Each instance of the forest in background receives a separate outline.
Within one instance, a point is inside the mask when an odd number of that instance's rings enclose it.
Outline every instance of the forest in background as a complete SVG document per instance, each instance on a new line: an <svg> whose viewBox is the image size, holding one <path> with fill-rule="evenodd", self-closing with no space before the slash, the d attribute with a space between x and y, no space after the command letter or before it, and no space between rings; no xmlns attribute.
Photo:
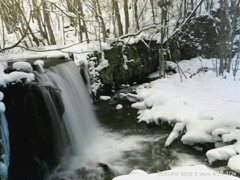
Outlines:
<svg viewBox="0 0 240 180"><path fill-rule="evenodd" d="M239 29L239 0L142 0L10 0L2 0L0 3L1 12L0 13L0 32L1 36L0 43L1 47L0 52L12 52L13 47L19 51L26 49L28 50L34 47L48 47L54 45L61 47L78 43L88 43L92 41L107 42L120 41L125 38L129 38L137 36L142 33L147 33L150 40L155 38L163 46L159 52L159 59L166 59L165 55L171 44L167 41L182 31L184 26L200 15L204 14L212 17L211 12L214 12L215 20L214 22L216 26L214 30L219 37L217 57L221 59L219 74L223 74L225 69L230 70L234 50L238 49L239 36L237 36ZM180 48L181 44L178 43L179 37L177 40L175 49ZM176 55L171 54L170 59ZM206 32L199 32L203 34Z"/></svg>
<svg viewBox="0 0 240 180"><path fill-rule="evenodd" d="M6 45L14 42L13 39L9 39L10 34L18 40L25 38L22 42L23 46L27 48L38 46L55 45L64 45L70 43L74 40L80 42L88 42L94 40L98 40L105 41L109 38L121 38L133 35L141 31L152 30L153 33L158 33L162 30L162 35L167 37L169 29L175 29L198 5L199 7L195 14L200 14L203 12L209 12L214 6L214 0L209 0L202 1L196 0L179 0L175 1L171 0L125 0L121 1L117 0L10 0L2 0L0 4L2 11L0 13L1 17L1 49L6 48Z"/></svg>

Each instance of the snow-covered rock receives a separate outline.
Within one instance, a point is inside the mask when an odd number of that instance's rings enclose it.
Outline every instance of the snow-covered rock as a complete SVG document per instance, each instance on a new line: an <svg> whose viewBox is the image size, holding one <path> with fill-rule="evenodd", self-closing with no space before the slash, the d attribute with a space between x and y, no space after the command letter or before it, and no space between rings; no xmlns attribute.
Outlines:
<svg viewBox="0 0 240 180"><path fill-rule="evenodd" d="M127 94L125 93L119 93L119 97L122 98L120 99L127 98Z"/></svg>
<svg viewBox="0 0 240 180"><path fill-rule="evenodd" d="M138 100L138 96L134 94L128 93L127 94L127 99L131 102L137 102Z"/></svg>
<svg viewBox="0 0 240 180"><path fill-rule="evenodd" d="M119 110L123 108L124 107L120 104L119 103L116 107L117 110Z"/></svg>
<svg viewBox="0 0 240 180"><path fill-rule="evenodd" d="M40 72L40 73L44 73L45 72L44 67L44 61L42 60L37 60L34 62L34 66L35 64L38 68Z"/></svg>
<svg viewBox="0 0 240 180"><path fill-rule="evenodd" d="M1 101L3 100L4 96L4 94L0 91L0 112L5 112L6 108L4 103L2 102Z"/></svg>
<svg viewBox="0 0 240 180"><path fill-rule="evenodd" d="M238 173L240 173L240 155L236 155L236 156L231 157L228 162L228 167L232 170Z"/></svg>
<svg viewBox="0 0 240 180"><path fill-rule="evenodd" d="M14 68L12 69L18 70L22 70L27 72L31 72L33 69L30 63L26 62L14 62L12 66Z"/></svg>
<svg viewBox="0 0 240 180"><path fill-rule="evenodd" d="M219 160L223 160L227 161L230 157L237 155L236 151L230 146L223 146L225 147L215 148L217 149L212 149L208 151L207 151L206 155L208 159L210 164L212 164L214 161Z"/></svg>
<svg viewBox="0 0 240 180"><path fill-rule="evenodd" d="M131 107L141 110L145 110L147 107L144 101L140 102L137 102L133 104L132 105Z"/></svg>
<svg viewBox="0 0 240 180"><path fill-rule="evenodd" d="M214 139L214 141L222 141L222 136L223 134L227 134L231 132L234 128L224 127L223 128L219 128L214 130L212 133L212 135Z"/></svg>
<svg viewBox="0 0 240 180"><path fill-rule="evenodd" d="M15 82L18 83L22 83L23 81L21 80L25 80L26 83L28 83L34 80L35 79L35 75L33 73L29 73L21 72L13 71L15 72L11 72L11 73L6 75L4 78L4 79L6 83L10 83L11 81L11 83Z"/></svg>
<svg viewBox="0 0 240 180"><path fill-rule="evenodd" d="M100 100L110 100L112 98L109 96L100 96L100 98L99 96Z"/></svg>
<svg viewBox="0 0 240 180"><path fill-rule="evenodd" d="M0 94L0 101L3 99L4 95L1 91Z"/></svg>
<svg viewBox="0 0 240 180"><path fill-rule="evenodd" d="M185 126L184 125L183 123L176 123L174 127L174 128L171 133L168 137L165 143L165 146L169 146L175 139L179 137L180 133L181 135L183 131Z"/></svg>
<svg viewBox="0 0 240 180"><path fill-rule="evenodd" d="M0 102L0 112L4 112L6 109L5 104L2 102Z"/></svg>
<svg viewBox="0 0 240 180"><path fill-rule="evenodd" d="M144 171L139 169L136 169L132 171L128 174L135 174L142 175L146 175L148 174Z"/></svg>

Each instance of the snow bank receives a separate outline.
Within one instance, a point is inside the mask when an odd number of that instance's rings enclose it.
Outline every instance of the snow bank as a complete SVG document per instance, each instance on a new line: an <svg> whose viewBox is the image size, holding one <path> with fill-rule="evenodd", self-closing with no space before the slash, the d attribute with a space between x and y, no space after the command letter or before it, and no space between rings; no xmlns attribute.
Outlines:
<svg viewBox="0 0 240 180"><path fill-rule="evenodd" d="M171 65L176 68L177 72L183 72L187 78L186 80L183 75L178 73L171 76L168 76L164 79L155 80L148 84L140 85L136 90L136 94L134 95L136 102L131 105L139 110L138 122L144 122L149 123L154 122L158 124L164 121L170 124L175 125L172 132L165 143L168 147L176 138L181 137L181 141L185 144L191 145L207 143L215 143L216 148L207 152L207 156L209 159L210 164L211 163L217 160L227 160L233 156L240 153L240 122L239 118L240 98L240 86L239 81L234 81L232 75L226 73L224 77L217 77L214 68L219 62L215 59L207 59L195 58L191 60L179 62L180 71L177 66Z"/></svg>
<svg viewBox="0 0 240 180"><path fill-rule="evenodd" d="M203 165L198 165L194 166L182 167L170 170L158 172L159 173L148 174L145 172L141 170L135 170L130 173L131 174L119 176L114 178L113 180L136 180L134 179L141 180L177 180L175 179L182 180L193 180L191 179L198 180L206 180L204 179L209 178L212 180L239 180L240 178L234 176L226 175L225 175L221 172L214 171L210 169Z"/></svg>

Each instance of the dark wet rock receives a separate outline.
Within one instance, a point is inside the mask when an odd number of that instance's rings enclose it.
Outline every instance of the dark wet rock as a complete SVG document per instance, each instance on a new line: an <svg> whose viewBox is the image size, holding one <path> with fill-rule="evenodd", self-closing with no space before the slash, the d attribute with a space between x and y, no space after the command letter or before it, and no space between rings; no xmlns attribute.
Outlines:
<svg viewBox="0 0 240 180"><path fill-rule="evenodd" d="M155 41L145 41L149 46L147 48L146 44L141 41L137 42L139 43L133 44L126 44L119 43L112 45L112 48L108 50L104 50L103 52L96 52L89 56L89 60L92 65L93 63L95 68L100 66L103 59L108 61L108 66L104 67L99 72L98 70L99 76L95 77L92 76L91 79L92 83L98 81L104 85L99 89L99 94L109 93L113 90L121 88L121 84L127 84L132 85L136 83L143 83L146 77L153 72L157 71L158 67L158 54L159 44ZM95 71L96 69L91 69Z"/></svg>
<svg viewBox="0 0 240 180"><path fill-rule="evenodd" d="M11 154L10 158L9 175L9 179L13 180L24 179L42 180L46 172L50 170L58 164L60 154L57 154L60 143L56 139L57 134L56 129L61 127L61 118L64 111L64 107L61 100L60 95L58 90L51 89L50 86L46 88L35 84L16 84L14 85L10 85L6 88L0 89L4 93L4 97L3 101L6 107L5 115L8 121ZM51 97L52 104L46 101L50 100L46 98L44 93L48 93L48 96ZM51 109L51 106L54 106L55 110Z"/></svg>

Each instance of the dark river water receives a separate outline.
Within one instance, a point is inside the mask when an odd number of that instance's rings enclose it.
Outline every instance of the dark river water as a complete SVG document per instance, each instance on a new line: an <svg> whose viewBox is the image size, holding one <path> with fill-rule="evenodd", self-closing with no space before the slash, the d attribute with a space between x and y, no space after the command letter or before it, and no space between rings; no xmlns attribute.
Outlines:
<svg viewBox="0 0 240 180"><path fill-rule="evenodd" d="M119 91L112 95L110 100L104 101L100 101L94 104L94 108L101 127L106 131L113 135L113 141L112 143L113 153L120 154L119 158L115 158L110 164L109 167L117 170L115 175L123 174L127 174L134 169L141 169L149 173L154 173L176 167L203 164L209 166L205 153L189 146L183 145L180 140L176 140L169 148L164 146L166 139L171 131L172 127L168 125L157 126L153 124L149 125L145 123L137 123L137 110L132 108L131 107L131 103L125 98L120 98L119 94L134 91L134 88L130 88ZM226 166L221 166L225 164L221 162L213 167L216 171L227 171ZM122 104L123 108L119 110L115 109L118 104ZM118 137L115 140L114 136ZM125 146L125 149L120 147ZM113 156L110 153L109 156Z"/></svg>

